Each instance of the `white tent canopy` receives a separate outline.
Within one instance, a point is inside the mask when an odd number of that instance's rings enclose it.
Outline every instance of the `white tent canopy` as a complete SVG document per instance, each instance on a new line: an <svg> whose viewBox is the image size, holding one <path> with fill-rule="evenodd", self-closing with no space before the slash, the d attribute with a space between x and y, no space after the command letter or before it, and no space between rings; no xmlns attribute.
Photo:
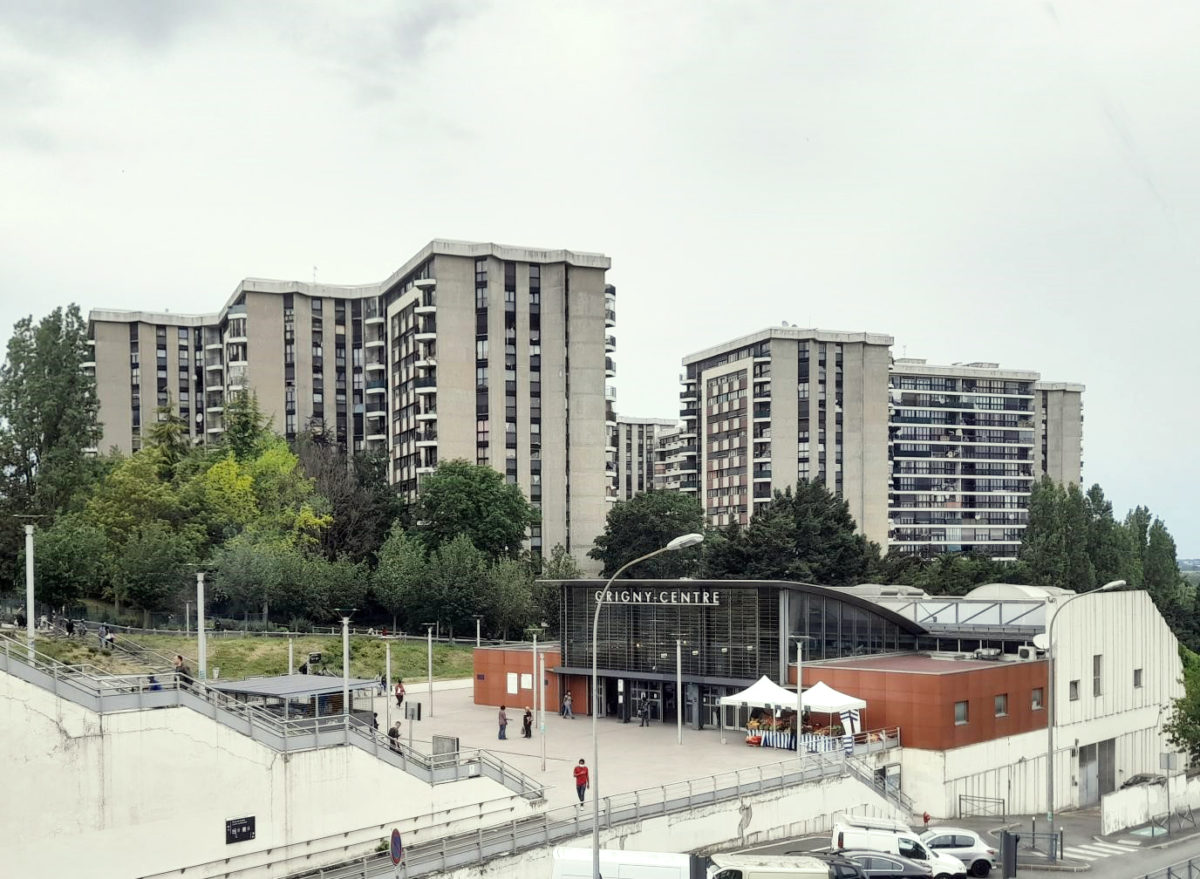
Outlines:
<svg viewBox="0 0 1200 879"><path fill-rule="evenodd" d="M721 697L720 702L721 706L730 706L747 705L757 707L777 707L792 708L796 706L797 699L795 691L789 690L774 683L766 676L764 676L748 688L740 692Z"/></svg>
<svg viewBox="0 0 1200 879"><path fill-rule="evenodd" d="M831 688L823 682L819 682L804 692L803 697L803 705L806 709L820 713L836 714L846 710L865 709L867 704L864 700L844 694Z"/></svg>

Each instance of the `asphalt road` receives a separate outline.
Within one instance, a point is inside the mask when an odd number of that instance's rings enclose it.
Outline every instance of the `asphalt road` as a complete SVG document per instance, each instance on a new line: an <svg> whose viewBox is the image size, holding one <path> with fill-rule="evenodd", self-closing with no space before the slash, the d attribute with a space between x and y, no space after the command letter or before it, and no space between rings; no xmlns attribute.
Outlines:
<svg viewBox="0 0 1200 879"><path fill-rule="evenodd" d="M1185 841L1163 848L1132 848L1125 852L1117 852L1115 846L1103 847L1089 844L1093 857L1084 873L1054 872L1022 868L1017 875L1046 877L1077 875L1091 879L1137 879L1200 855L1200 834ZM830 843L829 836L821 835L793 839L750 848L743 851L764 854L783 855L827 847ZM1187 876L1186 868L1180 875ZM992 876L1000 876L998 870Z"/></svg>

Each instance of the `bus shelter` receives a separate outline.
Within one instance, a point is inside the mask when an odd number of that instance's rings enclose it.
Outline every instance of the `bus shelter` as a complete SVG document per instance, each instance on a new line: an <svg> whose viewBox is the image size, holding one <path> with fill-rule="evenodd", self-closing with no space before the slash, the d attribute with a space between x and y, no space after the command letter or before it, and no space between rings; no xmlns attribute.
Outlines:
<svg viewBox="0 0 1200 879"><path fill-rule="evenodd" d="M285 720L294 721L307 719L318 720L343 714L343 678L321 675L292 674L270 677L260 677L237 681L212 681L209 686L241 702L264 710ZM379 680L349 678L349 715L369 726L374 718L374 698L378 691Z"/></svg>

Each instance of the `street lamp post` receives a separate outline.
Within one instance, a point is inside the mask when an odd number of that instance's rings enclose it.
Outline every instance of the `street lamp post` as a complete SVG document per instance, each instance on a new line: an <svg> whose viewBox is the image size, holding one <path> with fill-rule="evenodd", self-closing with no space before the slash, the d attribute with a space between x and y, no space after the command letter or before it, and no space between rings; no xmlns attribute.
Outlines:
<svg viewBox="0 0 1200 879"><path fill-rule="evenodd" d="M342 658L343 676L343 713L348 720L350 716L349 687L349 660L350 656L349 643L349 628L350 618L355 609L339 609L342 625L342 640L343 654Z"/></svg>
<svg viewBox="0 0 1200 879"><path fill-rule="evenodd" d="M207 679L207 661L205 623L205 585L204 581L205 573L197 570L196 576L197 580L196 587L197 595L196 599L197 609L197 634L198 642L197 647L198 655L197 659L199 680L203 681Z"/></svg>
<svg viewBox="0 0 1200 879"><path fill-rule="evenodd" d="M1115 580L1107 583L1095 589L1073 595L1057 606L1051 616L1048 604L1047 639L1046 643L1047 657L1047 699L1046 703L1047 717L1047 818L1050 833L1054 833L1054 733L1057 704L1055 693L1055 661L1053 635L1053 628L1059 614L1071 602L1086 595L1123 588L1127 583L1123 580Z"/></svg>
<svg viewBox="0 0 1200 879"><path fill-rule="evenodd" d="M598 783L599 776L598 757L598 664L597 659L598 625L601 608L612 584L619 575L634 565L668 551L675 551L700 544L704 538L702 534L690 533L674 538L667 545L624 564L610 577L597 600L593 623L591 644L592 664L592 720L593 762L591 770L591 781L593 796L593 879L602 879L600 872L599 843L599 805L600 801Z"/></svg>
<svg viewBox="0 0 1200 879"><path fill-rule="evenodd" d="M433 717L432 655L433 651L433 632L437 622L428 622L424 624L427 629L427 674L428 696L429 709L428 716Z"/></svg>
<svg viewBox="0 0 1200 879"><path fill-rule="evenodd" d="M34 524L26 523L24 527L25 535L26 608L26 632L28 659L32 666L35 653L35 593Z"/></svg>

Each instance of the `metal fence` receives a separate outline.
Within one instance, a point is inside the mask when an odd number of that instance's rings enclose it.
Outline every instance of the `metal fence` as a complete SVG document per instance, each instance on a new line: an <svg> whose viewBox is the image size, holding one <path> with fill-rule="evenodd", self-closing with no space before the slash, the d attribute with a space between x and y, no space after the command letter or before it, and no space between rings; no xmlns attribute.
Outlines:
<svg viewBox="0 0 1200 879"><path fill-rule="evenodd" d="M1140 874L1134 879L1200 879L1200 855L1178 863L1147 874Z"/></svg>
<svg viewBox="0 0 1200 879"><path fill-rule="evenodd" d="M958 795L958 818L975 817L1006 817L1006 800L1002 798L994 798L966 795Z"/></svg>
<svg viewBox="0 0 1200 879"><path fill-rule="evenodd" d="M171 673L113 675L89 665L68 665L35 651L31 657L25 644L5 635L0 635L0 669L99 714L176 706L192 709L283 754L335 746L355 746L431 785L482 776L490 778L518 794L532 799L541 798L545 790L541 784L483 750L460 751L456 760L435 759L400 742L396 742L364 722L345 714L318 718L283 718L260 706L248 704L187 677Z"/></svg>
<svg viewBox="0 0 1200 879"><path fill-rule="evenodd" d="M599 819L600 829L607 829L661 815L677 813L762 792L786 788L830 777L852 775L885 795L890 790L893 804L908 799L894 789L880 788L873 780L873 773L855 758L839 753L806 754L802 761L792 760L602 798ZM395 874L406 879L482 864L493 859L572 840L593 832L593 815L590 802L581 807L571 806L553 810L529 819L455 835L405 848L405 861ZM395 870L386 851L359 858L353 862L327 868L303 869L287 875L317 879L362 879L393 874ZM239 873L222 874L234 879Z"/></svg>

